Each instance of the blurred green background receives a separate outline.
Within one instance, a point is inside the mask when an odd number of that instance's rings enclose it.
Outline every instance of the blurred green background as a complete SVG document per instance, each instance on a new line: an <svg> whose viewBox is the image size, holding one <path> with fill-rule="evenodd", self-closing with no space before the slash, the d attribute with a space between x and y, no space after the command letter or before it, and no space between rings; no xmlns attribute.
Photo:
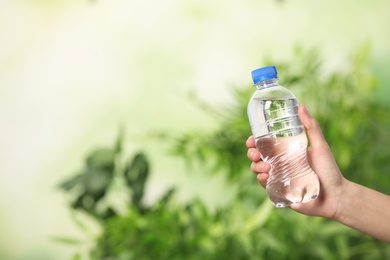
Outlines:
<svg viewBox="0 0 390 260"><path fill-rule="evenodd" d="M120 259L299 259L305 258L338 259L385 259L390 257L389 246L332 222L317 218L306 218L288 210L274 210L249 170L250 163L246 158L245 141L251 131L244 111L253 90L250 75L251 70L271 63L279 69L281 84L291 89L318 119L343 172L348 178L381 191L390 193L389 135L390 61L389 1L290 1L286 0L216 1L142 1L134 0L88 1L2 0L0 7L0 259L86 259L90 257ZM99 180L92 190L104 189L102 194L92 193L84 202L76 203L83 191L94 180Z"/></svg>

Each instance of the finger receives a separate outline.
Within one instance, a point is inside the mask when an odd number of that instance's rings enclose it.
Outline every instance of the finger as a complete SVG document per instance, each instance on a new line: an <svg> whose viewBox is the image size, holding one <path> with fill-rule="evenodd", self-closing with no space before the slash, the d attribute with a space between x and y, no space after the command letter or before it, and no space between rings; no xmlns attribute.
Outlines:
<svg viewBox="0 0 390 260"><path fill-rule="evenodd" d="M257 162L252 162L251 167L251 171L256 174L267 173L271 170L271 165L263 161L259 161Z"/></svg>
<svg viewBox="0 0 390 260"><path fill-rule="evenodd" d="M266 188L266 186L269 175L268 173L261 173L257 175L257 179L259 183L262 187Z"/></svg>
<svg viewBox="0 0 390 260"><path fill-rule="evenodd" d="M246 142L246 146L249 148L255 148L255 141L253 135L249 137Z"/></svg>
<svg viewBox="0 0 390 260"><path fill-rule="evenodd" d="M255 162L260 161L261 157L260 152L254 148L250 148L249 150L248 148L247 156L251 161Z"/></svg>
<svg viewBox="0 0 390 260"><path fill-rule="evenodd" d="M322 145L326 142L323 135L319 125L317 121L311 116L304 105L300 105L298 111L301 120L307 132L311 147L317 147Z"/></svg>

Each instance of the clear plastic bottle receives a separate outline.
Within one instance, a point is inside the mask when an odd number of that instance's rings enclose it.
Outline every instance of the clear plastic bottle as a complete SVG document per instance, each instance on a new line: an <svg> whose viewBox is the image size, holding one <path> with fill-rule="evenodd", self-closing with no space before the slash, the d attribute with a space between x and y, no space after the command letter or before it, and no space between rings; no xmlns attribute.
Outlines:
<svg viewBox="0 0 390 260"><path fill-rule="evenodd" d="M298 103L294 94L278 84L278 76L275 66L269 66L252 71L252 75L253 81L257 89L248 104L248 115L254 137L255 137L256 148L260 151L262 160L271 164L270 174L267 183L266 188L269 198L276 207L287 207L293 203L307 202L317 198L320 190L318 177L308 164L306 155L307 143L308 143L304 127L302 124L298 115Z"/></svg>

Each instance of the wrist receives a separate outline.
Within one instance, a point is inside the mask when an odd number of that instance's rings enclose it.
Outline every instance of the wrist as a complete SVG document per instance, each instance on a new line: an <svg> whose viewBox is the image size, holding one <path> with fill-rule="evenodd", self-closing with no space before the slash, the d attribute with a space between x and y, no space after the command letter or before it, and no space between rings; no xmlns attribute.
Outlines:
<svg viewBox="0 0 390 260"><path fill-rule="evenodd" d="M356 188L356 184L344 178L343 178L340 185L339 184L338 189L333 192L334 200L333 213L327 218L329 218L342 223L348 218L347 213L350 212L348 208L351 207L354 202L354 199L358 198L353 194L357 194Z"/></svg>

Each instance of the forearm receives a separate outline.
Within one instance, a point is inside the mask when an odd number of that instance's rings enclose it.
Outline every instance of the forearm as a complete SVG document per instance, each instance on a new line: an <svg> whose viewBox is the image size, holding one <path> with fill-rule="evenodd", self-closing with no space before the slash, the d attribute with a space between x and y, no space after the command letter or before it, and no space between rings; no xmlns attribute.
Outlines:
<svg viewBox="0 0 390 260"><path fill-rule="evenodd" d="M347 180L345 192L340 199L338 214L334 217L338 222L367 234L385 242L390 243L390 196L381 193L349 181Z"/></svg>

